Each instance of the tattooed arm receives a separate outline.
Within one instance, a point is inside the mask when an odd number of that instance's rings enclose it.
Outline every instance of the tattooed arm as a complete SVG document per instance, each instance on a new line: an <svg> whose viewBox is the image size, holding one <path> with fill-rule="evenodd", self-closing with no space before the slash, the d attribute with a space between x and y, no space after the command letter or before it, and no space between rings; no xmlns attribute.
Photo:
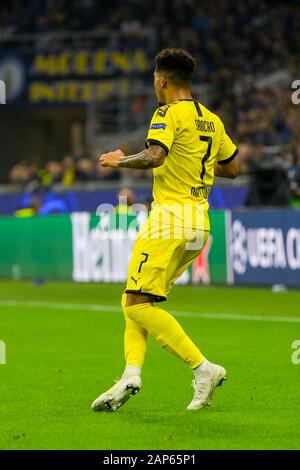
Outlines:
<svg viewBox="0 0 300 470"><path fill-rule="evenodd" d="M99 159L100 165L104 167L121 168L148 169L157 167L161 166L164 162L166 155L166 150L158 145L151 145L149 148L144 150L137 154L133 155L125 156L123 152L119 149L115 151L109 152L101 155Z"/></svg>

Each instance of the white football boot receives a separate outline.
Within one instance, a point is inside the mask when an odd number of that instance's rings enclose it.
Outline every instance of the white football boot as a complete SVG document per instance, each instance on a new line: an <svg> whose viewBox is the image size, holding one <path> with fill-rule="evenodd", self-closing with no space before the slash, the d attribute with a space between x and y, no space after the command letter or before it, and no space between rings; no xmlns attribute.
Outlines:
<svg viewBox="0 0 300 470"><path fill-rule="evenodd" d="M227 379L226 374L226 370L221 366L211 363L207 361L207 362L195 380L193 380L192 385L194 389L194 395L193 399L186 409L191 410L197 410L209 405L212 398L213 393L216 387L222 385L222 382Z"/></svg>
<svg viewBox="0 0 300 470"><path fill-rule="evenodd" d="M102 394L92 403L91 408L95 411L101 411L110 412L117 411L124 403L128 401L130 397L138 393L141 387L141 377L138 375L129 375L123 377L119 380L108 390Z"/></svg>

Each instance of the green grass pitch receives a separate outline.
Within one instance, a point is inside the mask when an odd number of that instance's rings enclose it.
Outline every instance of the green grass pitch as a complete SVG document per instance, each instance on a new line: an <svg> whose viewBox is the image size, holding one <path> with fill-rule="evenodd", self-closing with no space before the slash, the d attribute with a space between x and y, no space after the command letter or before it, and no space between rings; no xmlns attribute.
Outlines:
<svg viewBox="0 0 300 470"><path fill-rule="evenodd" d="M292 363L292 342L300 338L300 291L273 293L270 289L175 287L165 307L176 314L183 327L210 360L222 364L227 368L229 380L216 391L212 406L198 412L187 412L186 407L193 395L191 386L192 374L184 364L161 348L154 340L150 340L143 373L143 389L116 413L95 413L90 410L91 402L120 376L123 366L123 315L118 309L122 286L118 285L58 283L48 283L38 286L28 282L0 281L0 339L6 343L6 364L0 364L0 449L180 449L300 449L300 366Z"/></svg>

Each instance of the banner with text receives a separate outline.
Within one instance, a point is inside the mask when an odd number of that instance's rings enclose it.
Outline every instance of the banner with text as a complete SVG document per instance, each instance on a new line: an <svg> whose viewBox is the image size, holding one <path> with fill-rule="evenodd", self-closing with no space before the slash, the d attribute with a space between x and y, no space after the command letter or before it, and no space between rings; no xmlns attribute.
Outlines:
<svg viewBox="0 0 300 470"><path fill-rule="evenodd" d="M145 218L140 219L133 216L125 216L125 220L119 214L116 226L110 226L109 219L85 212L80 213L24 218L0 217L0 277L19 279L58 279L73 280L79 282L125 282L129 260L134 242L139 228ZM225 214L221 211L211 212L211 221L212 233L205 247L189 269L184 273L179 282L183 283L204 284L216 283L223 284L227 283L227 261L225 219Z"/></svg>
<svg viewBox="0 0 300 470"><path fill-rule="evenodd" d="M132 85L132 78L142 77L150 68L150 61L142 47L126 51L119 49L96 48L92 50L86 49L72 49L68 48L57 51L46 51L28 52L12 51L0 56L0 79L4 81L6 85L8 104L83 104L93 101L102 101L117 93L122 96L127 96Z"/></svg>
<svg viewBox="0 0 300 470"><path fill-rule="evenodd" d="M256 210L246 210L232 211L232 223L231 246L233 277L235 284L256 285L262 285L283 284L293 286L300 286L300 212L296 210Z"/></svg>
<svg viewBox="0 0 300 470"><path fill-rule="evenodd" d="M138 229L142 221L136 221L135 216L125 216L126 220L122 224L122 216L119 217L117 227L112 228L105 226L105 220L99 221L99 217L86 213L75 213L71 215L73 244L73 280L83 282L92 281L101 282L126 282L127 268ZM211 215L211 235L204 248L192 265L177 282L185 284L191 283L196 284L227 283L227 261L225 215L224 211L213 211Z"/></svg>

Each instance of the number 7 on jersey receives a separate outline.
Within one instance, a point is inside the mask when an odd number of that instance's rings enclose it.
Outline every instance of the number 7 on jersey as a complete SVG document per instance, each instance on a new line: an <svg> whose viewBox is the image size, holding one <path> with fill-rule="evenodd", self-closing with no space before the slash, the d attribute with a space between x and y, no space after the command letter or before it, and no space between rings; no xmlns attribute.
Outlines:
<svg viewBox="0 0 300 470"><path fill-rule="evenodd" d="M206 154L203 157L202 162L201 160L202 169L200 175L202 182L206 171L205 164L207 160L208 160L211 154L212 141L212 137L206 136L199 136L200 141L204 141L207 142L208 146Z"/></svg>

